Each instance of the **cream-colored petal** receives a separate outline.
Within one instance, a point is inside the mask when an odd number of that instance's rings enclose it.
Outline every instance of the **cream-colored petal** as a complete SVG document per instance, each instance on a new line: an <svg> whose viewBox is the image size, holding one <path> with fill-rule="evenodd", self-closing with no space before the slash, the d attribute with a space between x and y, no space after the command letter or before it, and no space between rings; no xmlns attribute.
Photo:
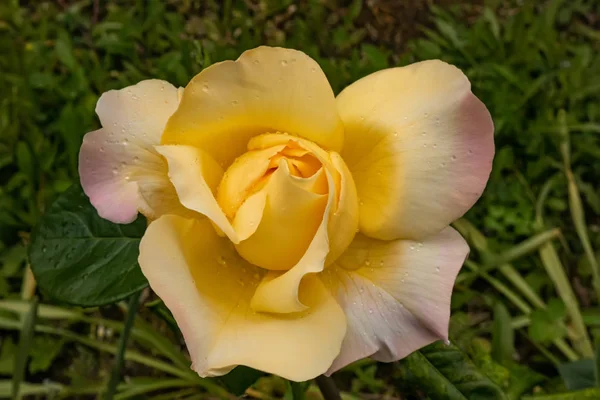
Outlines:
<svg viewBox="0 0 600 400"><path fill-rule="evenodd" d="M403 238L420 239L437 232L462 215L476 202L485 187L491 168L494 151L492 119L485 106L471 93L469 81L458 68L436 60L376 72L352 84L337 97L337 105L345 127L345 143L342 155L354 178L360 202L360 231L371 237L386 240Z"/></svg>
<svg viewBox="0 0 600 400"><path fill-rule="evenodd" d="M340 354L328 372L331 373L354 361L370 356L381 361L392 361L400 359L421 347L440 339L447 340L451 293L455 279L468 253L468 247L465 241L454 229L447 227L439 233L421 242L400 240L392 241L382 241L358 235L345 253L321 274L322 279L341 305L347 317L348 329Z"/></svg>
<svg viewBox="0 0 600 400"><path fill-rule="evenodd" d="M240 255L252 264L271 270L287 270L296 265L308 248L322 222L328 196L316 194L305 190L295 184L285 161L281 160L278 168L272 175L269 182L263 190L267 192L266 199L259 224L252 235L235 246ZM249 219L250 228L256 221Z"/></svg>
<svg viewBox="0 0 600 400"><path fill-rule="evenodd" d="M201 149L192 146L174 145L167 145L163 146L156 146L156 150L167 159L169 171L169 178L174 186L180 201L185 207L206 216L235 243L239 243L239 238L232 225L217 202L215 195L219 182L223 176L224 172L217 162L209 155Z"/></svg>
<svg viewBox="0 0 600 400"><path fill-rule="evenodd" d="M280 131L306 138L329 150L340 150L343 142L343 127L337 113L333 91L319 65L304 53L296 50L266 47L261 47L244 52L236 61L226 61L212 65L193 78L186 88L179 108L170 119L162 138L163 144L180 144L198 146L206 151L225 167L246 150L246 144L251 137L262 133Z"/></svg>
<svg viewBox="0 0 600 400"><path fill-rule="evenodd" d="M128 223L135 219L139 210L152 220L165 213L175 213L183 215L193 215L178 202L173 186L166 177L166 166L163 159L154 150L153 146L159 143L162 131L168 119L176 109L179 102L178 90L168 82L157 80L147 80L123 89L108 91L101 96L95 108L103 127L84 136L79 156L79 172L83 188L101 217L117 223Z"/></svg>
<svg viewBox="0 0 600 400"><path fill-rule="evenodd" d="M152 223L141 240L139 263L152 288L163 300L174 316L182 332L192 359L192 368L204 377L225 374L237 365L244 365L296 381L305 381L325 372L338 354L346 329L346 322L342 310L317 277L311 277L302 281L301 298L311 308L304 313L277 315L253 312L249 306L250 299L260 279L261 270L249 264L236 254L227 238L218 237L208 220L194 220L168 215Z"/></svg>

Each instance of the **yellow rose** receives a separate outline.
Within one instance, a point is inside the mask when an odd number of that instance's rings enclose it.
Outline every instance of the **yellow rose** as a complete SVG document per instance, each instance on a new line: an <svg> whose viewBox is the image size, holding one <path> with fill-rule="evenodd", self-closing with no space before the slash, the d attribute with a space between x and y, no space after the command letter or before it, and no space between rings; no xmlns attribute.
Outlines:
<svg viewBox="0 0 600 400"><path fill-rule="evenodd" d="M180 326L193 362L192 368L202 376L222 375L241 364L301 382L368 356L381 361L394 361L429 343L447 338L452 284L469 250L465 242L448 224L466 212L480 196L490 173L494 150L492 120L484 105L471 93L469 81L456 67L434 60L380 71L351 84L336 99L319 65L301 51L264 47L245 52L238 60L219 63L203 70L182 90L160 80L147 80L126 89L104 93L96 105L102 128L85 136L80 155L80 175L84 189L101 216L119 224L132 221L140 210L151 222L141 243L139 263L152 288L164 300Z"/></svg>

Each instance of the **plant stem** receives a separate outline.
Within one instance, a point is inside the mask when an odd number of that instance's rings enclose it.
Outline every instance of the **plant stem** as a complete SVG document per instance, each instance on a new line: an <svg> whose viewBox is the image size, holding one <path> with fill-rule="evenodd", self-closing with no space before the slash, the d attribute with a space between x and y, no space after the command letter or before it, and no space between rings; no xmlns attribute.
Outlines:
<svg viewBox="0 0 600 400"><path fill-rule="evenodd" d="M110 378L108 382L104 396L104 400L112 400L121 377L121 372L122 368L128 340L133 324L139 302L141 291L132 295L129 300L127 315L124 327L121 333L119 340L117 352L115 356L115 361L112 369Z"/></svg>
<svg viewBox="0 0 600 400"><path fill-rule="evenodd" d="M341 400L341 396L337 387L335 383L331 377L327 377L322 375L315 378L316 383L320 390L325 400Z"/></svg>
<svg viewBox="0 0 600 400"><path fill-rule="evenodd" d="M293 400L304 400L306 399L305 395L306 387L304 383L302 382L294 382L290 381L291 391L292 389L292 396Z"/></svg>

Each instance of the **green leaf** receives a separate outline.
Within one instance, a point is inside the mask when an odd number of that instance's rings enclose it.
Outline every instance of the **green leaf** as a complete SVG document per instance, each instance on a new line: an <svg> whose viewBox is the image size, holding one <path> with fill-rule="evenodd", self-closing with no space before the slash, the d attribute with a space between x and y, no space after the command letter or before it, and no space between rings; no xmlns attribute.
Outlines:
<svg viewBox="0 0 600 400"><path fill-rule="evenodd" d="M230 392L238 396L243 395L248 387L255 383L264 373L245 366L238 366L226 375L219 378L219 379L227 388Z"/></svg>
<svg viewBox="0 0 600 400"><path fill-rule="evenodd" d="M566 315L566 310L564 304L560 300L555 298L550 300L546 309L540 309L536 310L531 313L531 322L528 333L532 340L539 343L548 343L556 339L564 337L567 333L567 329L563 321Z"/></svg>
<svg viewBox="0 0 600 400"><path fill-rule="evenodd" d="M43 217L32 238L32 243L29 251L32 270L42 291L56 299L68 303L84 306L96 306L116 302L147 286L147 282L141 271L137 262L140 239L145 229L146 221L141 217L131 224L125 225L118 225L100 218L79 185L74 185L58 198Z"/></svg>
<svg viewBox="0 0 600 400"><path fill-rule="evenodd" d="M476 367L466 354L456 347L438 342L413 353L400 362L400 378L399 383L409 385L433 399L466 400L504 400L508 398L499 387L480 371Z"/></svg>
<svg viewBox="0 0 600 400"><path fill-rule="evenodd" d="M595 377L595 360L587 359L577 361L561 364L558 367L559 372L565 383L568 390L577 390L584 389L596 386Z"/></svg>
<svg viewBox="0 0 600 400"><path fill-rule="evenodd" d="M36 336L33 340L31 352L31 361L28 369L31 374L46 371L50 368L54 359L60 354L64 340L55 338L48 336Z"/></svg>

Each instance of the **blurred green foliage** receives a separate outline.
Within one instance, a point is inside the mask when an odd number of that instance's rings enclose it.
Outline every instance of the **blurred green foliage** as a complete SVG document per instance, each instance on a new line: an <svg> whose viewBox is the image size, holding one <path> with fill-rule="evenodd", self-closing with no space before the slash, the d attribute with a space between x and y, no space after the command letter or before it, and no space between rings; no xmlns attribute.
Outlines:
<svg viewBox="0 0 600 400"><path fill-rule="evenodd" d="M593 260L587 255L575 220L583 221L592 249L600 249L600 5L596 0L490 1L429 7L421 0L401 10L395 1L283 0L56 1L24 2L6 0L0 3L0 297L18 298L25 270L28 234L53 199L77 179L78 148L85 133L99 127L93 110L100 93L148 78L160 78L182 86L204 67L222 60L235 58L243 51L261 44L296 47L318 60L337 93L351 82L376 70L436 57L460 67L470 78L474 92L488 106L496 125L496 155L492 175L482 198L465 218L473 225L462 230L472 248L470 262L461 274L454 296L451 337L484 373L514 399L564 391L573 388L591 390L594 362L580 362L590 355L578 343L586 340L573 321L581 317L592 340L600 336L600 310L592 285ZM106 355L91 353L80 345L66 344L60 335L35 335L28 370L29 382L48 380L81 384L103 379L107 373L88 372L108 365ZM409 359L394 366L363 362L335 375L347 398L392 398L400 391L424 399ZM552 227L560 228L560 239L545 244L527 251L507 266L491 262L512 251L518 243ZM18 336L1 331L0 374L10 377ZM264 377L254 389L277 398L286 392L278 378ZM59 323L75 332L110 341L112 336L96 335L97 324ZM408 24L418 36L410 40L389 41L381 24L399 32ZM582 204L578 206L568 188L569 167ZM570 139L568 168L561 150L566 130ZM429 11L411 20L410 7ZM153 324L160 323L160 313L143 315ZM128 367L131 374L149 374L147 369ZM493 324L493 315L500 315L504 322ZM564 379L557 372L560 364Z"/></svg>

